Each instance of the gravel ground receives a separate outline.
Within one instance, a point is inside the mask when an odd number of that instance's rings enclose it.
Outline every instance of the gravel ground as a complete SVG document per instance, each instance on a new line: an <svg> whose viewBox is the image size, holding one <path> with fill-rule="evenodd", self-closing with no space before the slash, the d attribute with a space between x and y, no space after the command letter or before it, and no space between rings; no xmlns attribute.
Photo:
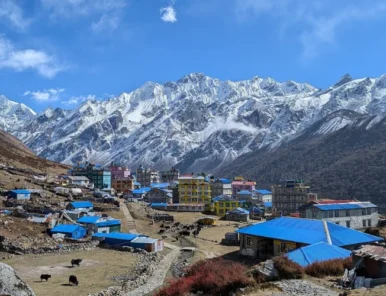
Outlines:
<svg viewBox="0 0 386 296"><path fill-rule="evenodd" d="M273 296L287 296L291 295L296 296L338 296L339 294L333 291L326 288L304 280L284 280L282 281L275 282L275 285L281 288L284 292L274 293Z"/></svg>
<svg viewBox="0 0 386 296"><path fill-rule="evenodd" d="M164 246L173 250L163 258L160 262L156 271L148 281L146 284L132 291L128 292L125 296L141 296L151 292L159 287L163 285L166 275L173 261L177 258L180 253L180 248L170 244L166 244Z"/></svg>

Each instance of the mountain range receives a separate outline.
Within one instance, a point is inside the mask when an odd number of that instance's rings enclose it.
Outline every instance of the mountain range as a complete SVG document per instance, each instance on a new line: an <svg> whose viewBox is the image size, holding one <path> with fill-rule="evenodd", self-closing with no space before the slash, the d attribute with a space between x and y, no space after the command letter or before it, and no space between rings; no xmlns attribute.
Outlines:
<svg viewBox="0 0 386 296"><path fill-rule="evenodd" d="M386 108L386 77L354 79L348 75L343 76L338 82L325 90L321 90L306 83L299 83L292 81L278 82L270 78L255 77L249 80L233 82L212 78L200 73L192 73L176 81L163 84L148 82L136 90L105 101L87 101L74 110L54 109L50 108L39 114L25 106L0 97L0 127L16 136L40 156L55 161L69 164L87 160L104 164L116 161L135 169L140 164L158 169L176 166L184 172L208 171L213 172L240 171L239 164L244 163L244 172L252 172L250 168L261 166L260 162L266 163L265 155L300 145L307 145L313 140L343 131L358 124L358 120L368 123L361 133L369 133L377 124L381 124ZM275 181L285 176L280 175L271 180Z"/></svg>

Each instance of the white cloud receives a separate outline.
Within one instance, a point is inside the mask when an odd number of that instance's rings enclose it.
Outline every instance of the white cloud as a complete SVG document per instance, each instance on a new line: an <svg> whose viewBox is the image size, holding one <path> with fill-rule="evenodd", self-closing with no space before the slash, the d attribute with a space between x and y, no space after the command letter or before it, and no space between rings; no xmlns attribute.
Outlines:
<svg viewBox="0 0 386 296"><path fill-rule="evenodd" d="M58 100L61 93L65 91L65 89L61 88L54 89L52 88L50 89L46 89L42 91L28 91L24 92L23 96L30 96L37 101L44 102L51 102L56 101Z"/></svg>
<svg viewBox="0 0 386 296"><path fill-rule="evenodd" d="M126 0L41 0L43 7L51 13L52 18L64 18L89 17L94 19L91 24L91 29L95 32L100 32L106 30L114 30L118 28L122 18L123 10L128 4Z"/></svg>
<svg viewBox="0 0 386 296"><path fill-rule="evenodd" d="M165 22L170 22L172 23L177 22L177 15L176 11L173 6L172 4L167 7L160 8L161 20Z"/></svg>
<svg viewBox="0 0 386 296"><path fill-rule="evenodd" d="M24 30L30 25L31 21L28 19L24 18L23 14L23 10L19 7L15 1L11 0L0 0L0 20L2 20L10 22L13 26L17 28L17 29Z"/></svg>
<svg viewBox="0 0 386 296"><path fill-rule="evenodd" d="M74 96L67 100L62 102L63 105L76 105L83 102L90 100L96 100L96 96L94 95L88 95L86 96Z"/></svg>
<svg viewBox="0 0 386 296"><path fill-rule="evenodd" d="M97 33L98 33L105 30L111 30L113 31L117 29L119 25L120 20L119 16L115 15L114 16L112 15L103 14L97 22L93 22L91 26L92 30Z"/></svg>
<svg viewBox="0 0 386 296"><path fill-rule="evenodd" d="M352 23L377 19L384 17L386 14L386 3L381 0L372 0L371 5L369 5L367 0L354 0L346 2L342 2L330 0L318 0L314 1L296 0L236 0L237 19L244 21L252 17L269 16L275 18L275 24L277 24L281 33L292 33L291 29L301 27L298 37L298 41L302 47L302 57L306 59L311 59L315 57L325 50L338 43L338 37L340 32L344 30L344 26Z"/></svg>
<svg viewBox="0 0 386 296"><path fill-rule="evenodd" d="M41 50L29 49L17 49L10 41L0 37L0 68L8 68L16 71L35 70L42 76L49 78L53 77L60 71L64 70L64 68L58 64L54 57Z"/></svg>

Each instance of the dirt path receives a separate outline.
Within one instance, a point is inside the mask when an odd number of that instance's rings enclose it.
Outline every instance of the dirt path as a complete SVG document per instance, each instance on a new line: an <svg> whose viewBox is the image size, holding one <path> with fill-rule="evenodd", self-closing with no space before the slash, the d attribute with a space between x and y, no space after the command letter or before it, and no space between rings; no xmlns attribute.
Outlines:
<svg viewBox="0 0 386 296"><path fill-rule="evenodd" d="M137 233L136 226L135 222L126 205L121 199L120 201L120 208L125 217L125 222L130 233Z"/></svg>

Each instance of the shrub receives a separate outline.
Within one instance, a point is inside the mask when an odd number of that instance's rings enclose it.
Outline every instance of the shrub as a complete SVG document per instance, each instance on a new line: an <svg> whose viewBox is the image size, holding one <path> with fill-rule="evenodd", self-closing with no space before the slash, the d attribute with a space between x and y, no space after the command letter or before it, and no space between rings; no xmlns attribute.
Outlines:
<svg viewBox="0 0 386 296"><path fill-rule="evenodd" d="M273 257L273 262L274 266L278 273L279 278L282 279L299 279L303 277L304 271L302 267L296 263L290 260L289 260L287 256L279 256L274 258Z"/></svg>
<svg viewBox="0 0 386 296"><path fill-rule="evenodd" d="M187 271L186 276L177 280L171 282L165 287L158 291L157 296L164 296L168 295L173 296L181 296L189 293L190 292L195 293L200 292L211 295L226 295L238 288L245 287L252 284L252 280L246 276L246 267L242 264L220 258L216 258L211 260L200 261L190 267Z"/></svg>
<svg viewBox="0 0 386 296"><path fill-rule="evenodd" d="M374 235L375 236L379 236L379 237L381 236L380 231L380 229L376 227L370 227L366 228L364 232L368 234Z"/></svg>
<svg viewBox="0 0 386 296"><path fill-rule="evenodd" d="M316 262L312 264L307 266L305 269L305 273L308 275L315 277L335 276L342 275L344 272L345 268L350 269L352 264L352 260L350 256L349 258L343 259L334 259L320 262Z"/></svg>

